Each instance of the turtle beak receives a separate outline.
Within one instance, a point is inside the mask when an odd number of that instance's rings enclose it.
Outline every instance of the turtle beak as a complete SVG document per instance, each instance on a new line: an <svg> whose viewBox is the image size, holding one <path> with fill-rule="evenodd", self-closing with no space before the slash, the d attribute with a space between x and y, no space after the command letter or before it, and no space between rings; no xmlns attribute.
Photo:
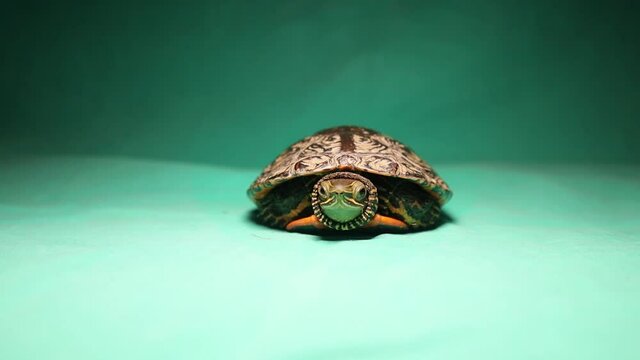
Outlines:
<svg viewBox="0 0 640 360"><path fill-rule="evenodd" d="M320 206L324 214L335 221L343 223L349 222L359 216L363 212L363 207L347 198L345 193L333 193L326 201L320 204Z"/></svg>

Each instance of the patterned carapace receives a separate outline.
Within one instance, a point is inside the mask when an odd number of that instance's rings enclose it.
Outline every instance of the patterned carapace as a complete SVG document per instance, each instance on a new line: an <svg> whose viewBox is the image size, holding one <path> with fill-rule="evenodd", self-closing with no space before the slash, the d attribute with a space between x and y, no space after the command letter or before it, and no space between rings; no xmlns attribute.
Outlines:
<svg viewBox="0 0 640 360"><path fill-rule="evenodd" d="M249 196L257 203L275 186L291 179L303 176L324 174L334 171L354 171L379 175L408 180L417 184L434 196L442 206L453 195L447 184L435 172L430 166L405 145L374 130L352 126L342 126L321 131L292 145L273 161L252 184L248 191Z"/></svg>

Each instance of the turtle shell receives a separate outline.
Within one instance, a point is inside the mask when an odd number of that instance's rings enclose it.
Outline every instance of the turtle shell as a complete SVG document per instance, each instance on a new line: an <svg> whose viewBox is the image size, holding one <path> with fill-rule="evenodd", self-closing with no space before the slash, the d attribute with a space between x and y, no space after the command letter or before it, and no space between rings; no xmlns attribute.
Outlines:
<svg viewBox="0 0 640 360"><path fill-rule="evenodd" d="M294 178L312 175L320 175L336 171L351 171L374 174L408 180L419 185L434 196L442 206L451 198L452 193L448 186L427 163L406 146L398 141L371 129L352 126L341 126L320 131L297 142L289 147L270 164L252 184L248 190L248 194L257 204L275 186Z"/></svg>

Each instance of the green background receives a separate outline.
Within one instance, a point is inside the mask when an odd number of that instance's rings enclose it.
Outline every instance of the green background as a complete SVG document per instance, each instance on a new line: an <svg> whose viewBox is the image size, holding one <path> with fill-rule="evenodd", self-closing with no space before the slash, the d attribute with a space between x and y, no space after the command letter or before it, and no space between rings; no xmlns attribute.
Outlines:
<svg viewBox="0 0 640 360"><path fill-rule="evenodd" d="M597 162L637 162L639 158L640 110L640 45L637 22L638 1L288 1L111 1L4 1L0 12L2 129L0 140L5 153L58 153L139 156L249 167L263 166L288 144L321 128L341 124L358 124L373 127L408 143L430 161Z"/></svg>
<svg viewBox="0 0 640 360"><path fill-rule="evenodd" d="M635 360L640 359L640 90L638 2L469 1L302 1L278 2L4 1L0 11L0 359L192 359L329 360L518 359ZM370 239L290 233L260 226L249 219L254 206L244 192L262 168L290 143L321 128L346 123L370 126L401 139L431 163L454 190L453 200L444 207L451 220L432 231L404 234L381 234Z"/></svg>

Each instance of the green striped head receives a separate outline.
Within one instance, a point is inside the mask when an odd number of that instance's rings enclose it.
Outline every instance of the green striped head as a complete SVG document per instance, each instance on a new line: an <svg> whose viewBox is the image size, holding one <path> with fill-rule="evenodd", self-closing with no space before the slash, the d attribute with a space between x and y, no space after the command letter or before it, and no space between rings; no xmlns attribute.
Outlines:
<svg viewBox="0 0 640 360"><path fill-rule="evenodd" d="M333 229L340 230L349 230L364 226L373 218L377 209L377 189L370 180L358 174L349 172L338 172L324 176L315 185L311 196L314 213L323 224Z"/></svg>

